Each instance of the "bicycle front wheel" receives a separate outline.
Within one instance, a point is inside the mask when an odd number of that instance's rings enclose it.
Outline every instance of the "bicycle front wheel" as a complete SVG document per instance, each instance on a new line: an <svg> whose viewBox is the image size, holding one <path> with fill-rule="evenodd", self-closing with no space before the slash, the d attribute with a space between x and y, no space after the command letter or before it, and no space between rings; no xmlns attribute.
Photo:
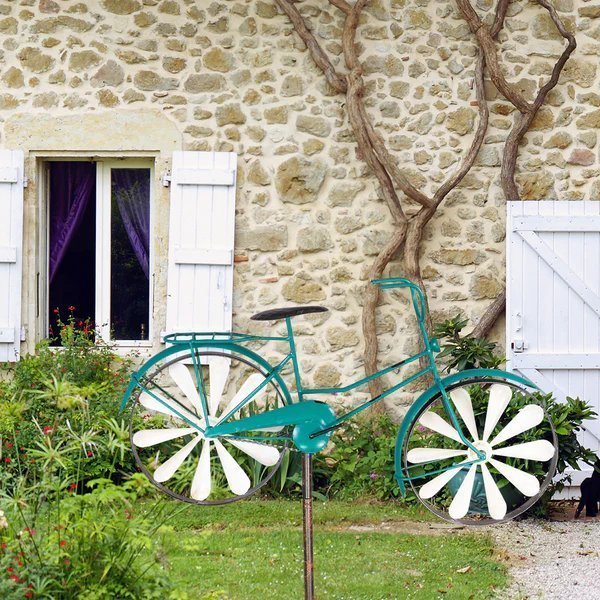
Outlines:
<svg viewBox="0 0 600 600"><path fill-rule="evenodd" d="M273 378L246 402L244 402L269 376L263 366L230 351L210 348L187 350L170 357L150 371L142 378L132 396L133 403L130 420L130 435L133 452L138 467L158 489L177 499L194 504L224 504L245 498L255 493L271 479L283 461L289 443L290 431L281 427L250 431L234 436L205 438L201 432L209 425L214 426L222 419L229 422L285 405L285 395Z"/></svg>
<svg viewBox="0 0 600 600"><path fill-rule="evenodd" d="M431 399L410 424L403 445L403 476L407 478L418 500L435 514L447 520L467 524L488 524L512 519L534 505L547 489L555 473L558 457L558 443L555 429L539 398L533 395L533 390L509 380L497 378L470 378L458 382L446 389L463 434L472 445L485 454L485 460L476 463L477 455L463 443L444 406L441 394Z"/></svg>

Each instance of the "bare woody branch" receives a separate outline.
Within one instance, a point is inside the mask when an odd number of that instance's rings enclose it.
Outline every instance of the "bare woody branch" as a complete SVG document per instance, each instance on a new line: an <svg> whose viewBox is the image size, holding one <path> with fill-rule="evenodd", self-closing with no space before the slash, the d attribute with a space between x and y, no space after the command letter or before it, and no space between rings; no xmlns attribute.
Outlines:
<svg viewBox="0 0 600 600"><path fill-rule="evenodd" d="M336 7L346 14L347 15L351 12L352 8L345 0L328 0L330 4Z"/></svg>
<svg viewBox="0 0 600 600"><path fill-rule="evenodd" d="M468 0L457 0L457 5L469 27L478 40L481 50L484 54L491 79L500 93L523 113L530 112L533 108L516 88L508 83L502 72L492 34L488 26L484 24L473 8ZM494 29L500 30L500 26L495 24ZM495 21L499 21L499 13Z"/></svg>
<svg viewBox="0 0 600 600"><path fill-rule="evenodd" d="M296 7L291 0L275 0L278 5L290 20L295 30L306 45L314 61L324 74L328 82L336 91L341 93L345 92L347 88L346 79L338 73L327 55L320 46L311 31L309 31L303 18Z"/></svg>
<svg viewBox="0 0 600 600"><path fill-rule="evenodd" d="M506 200L517 200L521 198L515 179L516 162L517 162L519 146L550 91L557 85L560 75L567 61L576 47L576 41L573 35L567 31L553 6L546 0L537 0L538 4L548 11L552 20L563 38L567 39L567 45L553 68L550 79L539 91L532 105L532 110L525 112L521 111L508 135L503 155L501 170L501 184Z"/></svg>

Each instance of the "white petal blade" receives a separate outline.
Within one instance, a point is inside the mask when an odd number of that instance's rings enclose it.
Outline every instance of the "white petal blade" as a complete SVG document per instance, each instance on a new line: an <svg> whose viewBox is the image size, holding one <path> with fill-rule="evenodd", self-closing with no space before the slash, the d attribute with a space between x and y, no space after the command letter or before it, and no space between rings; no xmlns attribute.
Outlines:
<svg viewBox="0 0 600 600"><path fill-rule="evenodd" d="M506 385L494 383L490 388L488 405L482 441L487 441L512 398L512 389Z"/></svg>
<svg viewBox="0 0 600 600"><path fill-rule="evenodd" d="M200 501L206 500L210 494L212 484L211 480L210 459L210 440L205 440L192 483L190 495L194 499Z"/></svg>
<svg viewBox="0 0 600 600"><path fill-rule="evenodd" d="M463 443L458 433L454 427L449 424L440 416L438 414L431 411L426 411L419 419L419 424L429 429L456 441Z"/></svg>
<svg viewBox="0 0 600 600"><path fill-rule="evenodd" d="M470 468L459 488L449 508L449 514L452 519L462 519L467 513L470 506L473 486L477 465L473 464Z"/></svg>
<svg viewBox="0 0 600 600"><path fill-rule="evenodd" d="M232 410L263 382L265 378L262 374L254 373L246 380L224 410L222 411L221 416L225 416ZM265 386L247 402L247 404L256 400L266 392L266 386Z"/></svg>
<svg viewBox="0 0 600 600"><path fill-rule="evenodd" d="M428 499L433 497L436 494L459 472L461 467L458 466L441 473L423 485L419 490L419 496L424 499Z"/></svg>
<svg viewBox="0 0 600 600"><path fill-rule="evenodd" d="M472 403L469 393L465 388L458 388L450 392L450 396L458 412L466 426L474 442L479 439L474 414Z"/></svg>
<svg viewBox="0 0 600 600"><path fill-rule="evenodd" d="M527 442L493 450L493 455L500 456L518 458L526 460L543 461L547 461L551 459L555 452L555 448L552 443L546 440L538 440Z"/></svg>
<svg viewBox="0 0 600 600"><path fill-rule="evenodd" d="M491 517L496 520L500 520L505 517L507 510L506 502L500 490L494 480L485 463L481 463L481 466L486 497L489 512Z"/></svg>
<svg viewBox="0 0 600 600"><path fill-rule="evenodd" d="M432 448L412 448L407 454L407 461L413 463L421 463L428 462L461 456L465 456L467 452L463 450Z"/></svg>
<svg viewBox="0 0 600 600"><path fill-rule="evenodd" d="M164 482L171 478L203 437L199 435L184 446L171 457L157 468L154 473L154 479L160 483Z"/></svg>
<svg viewBox="0 0 600 600"><path fill-rule="evenodd" d="M211 416L215 416L217 412L219 404L221 400L225 385L229 374L230 366L230 359L225 357L214 357L210 359L209 368L210 389L209 390L209 412Z"/></svg>
<svg viewBox="0 0 600 600"><path fill-rule="evenodd" d="M251 488L251 482L247 475L233 457L219 441L216 439L214 440L218 455L221 461L228 484L232 492L237 495L243 495Z"/></svg>
<svg viewBox="0 0 600 600"><path fill-rule="evenodd" d="M260 463L265 466L273 466L279 461L280 453L275 447L264 444L235 439L225 438L230 443Z"/></svg>
<svg viewBox="0 0 600 600"><path fill-rule="evenodd" d="M169 374L178 387L183 393L190 404L190 408L199 414L203 414L201 408L200 398L196 384L188 366L181 362L177 362L168 367Z"/></svg>
<svg viewBox="0 0 600 600"><path fill-rule="evenodd" d="M490 445L494 446L504 442L511 438L540 424L544 417L544 412L541 406L531 404L522 408L504 428L490 441Z"/></svg>
<svg viewBox="0 0 600 600"><path fill-rule="evenodd" d="M168 441L191 434L198 431L194 428L168 428L166 429L143 430L136 432L133 436L133 443L138 447L144 448Z"/></svg>
<svg viewBox="0 0 600 600"><path fill-rule="evenodd" d="M175 401L156 395L161 398L162 402L157 399L146 392L142 392L139 398L140 404L149 410L165 414L180 420L182 419L177 413L186 417L190 422L203 428L204 421L200 419L181 406L176 405Z"/></svg>
<svg viewBox="0 0 600 600"><path fill-rule="evenodd" d="M513 486L526 496L531 497L537 494L540 489L540 484L536 477L492 458L489 461L491 465L495 467Z"/></svg>

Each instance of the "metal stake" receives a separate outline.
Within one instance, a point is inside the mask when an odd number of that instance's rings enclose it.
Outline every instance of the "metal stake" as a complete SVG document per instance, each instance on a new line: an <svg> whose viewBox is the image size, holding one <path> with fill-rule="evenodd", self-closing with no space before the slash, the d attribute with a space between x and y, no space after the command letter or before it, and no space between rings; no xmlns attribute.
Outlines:
<svg viewBox="0 0 600 600"><path fill-rule="evenodd" d="M314 600L314 574L313 551L313 503L312 499L313 483L313 458L312 454L302 454L302 479L303 501L303 523L304 545L304 570L305 600Z"/></svg>

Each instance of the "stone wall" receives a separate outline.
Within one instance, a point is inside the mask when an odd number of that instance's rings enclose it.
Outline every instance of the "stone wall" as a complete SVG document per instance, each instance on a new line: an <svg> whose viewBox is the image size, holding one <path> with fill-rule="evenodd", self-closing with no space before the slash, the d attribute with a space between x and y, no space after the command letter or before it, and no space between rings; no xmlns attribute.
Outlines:
<svg viewBox="0 0 600 600"><path fill-rule="evenodd" d="M11 139L6 130L17 113L22 124L42 113L57 117L130 110L140 116L159 111L181 131L184 150L233 150L241 157L237 215L234 315L236 329L262 330L247 318L255 311L289 302L318 302L330 308L328 315L297 319L299 348L309 383L331 385L362 373L360 315L366 272L373 258L391 234L389 214L374 180L357 154L341 98L332 93L290 25L271 0L17 0L0 2L0 115L3 145ZM476 47L452 0L371 0L358 33L368 84L367 107L378 129L417 188L432 192L455 167L471 140L477 118L472 78ZM512 121L512 108L487 84L492 123L476 165L427 229L422 265L435 318L461 313L475 320L500 290L504 276L505 202L498 183L502 145ZM560 15L577 36L579 46L521 149L519 180L524 198L590 199L600 196L597 132L600 125L597 63L600 52L600 4L592 0L554 0ZM547 77L563 46L545 11L525 0L512 3L499 43L506 74L530 100ZM414 320L403 295L389 296L379 312L382 361L388 361L416 348ZM299 6L336 64L341 64L341 14L324 0L304 0ZM492 15L493 0L476 0L480 14ZM36 192L28 189L31 214L35 215ZM396 264L390 274L400 274Z"/></svg>

